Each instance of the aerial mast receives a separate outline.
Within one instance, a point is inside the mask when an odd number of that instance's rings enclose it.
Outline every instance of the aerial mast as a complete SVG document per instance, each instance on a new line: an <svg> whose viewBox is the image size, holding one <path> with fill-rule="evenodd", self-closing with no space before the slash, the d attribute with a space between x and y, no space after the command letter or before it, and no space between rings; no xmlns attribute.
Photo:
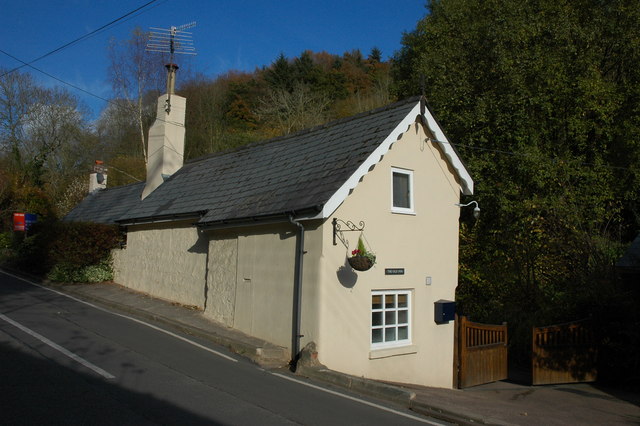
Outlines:
<svg viewBox="0 0 640 426"><path fill-rule="evenodd" d="M169 29L150 27L150 37L145 50L150 52L169 53L169 63L164 66L167 68L167 98L165 108L166 113L170 113L171 109L171 95L174 94L176 73L178 66L174 61L175 54L196 55L195 49L192 38L192 33L185 31L196 26L195 21L177 27L172 25Z"/></svg>

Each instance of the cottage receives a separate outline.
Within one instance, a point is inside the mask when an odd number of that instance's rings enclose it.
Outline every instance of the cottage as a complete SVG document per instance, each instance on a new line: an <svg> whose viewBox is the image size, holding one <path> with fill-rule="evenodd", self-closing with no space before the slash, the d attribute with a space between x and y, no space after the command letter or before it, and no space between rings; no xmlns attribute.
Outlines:
<svg viewBox="0 0 640 426"><path fill-rule="evenodd" d="M415 98L298 133L189 161L169 176L147 175L154 188L140 184L104 190L87 197L66 219L116 222L127 230L127 247L114 251L115 280L123 285L162 298L200 307L209 318L288 349L294 360L305 345L315 342L319 361L330 369L368 378L450 388L453 384L454 323L435 320L436 301L454 300L458 267L459 196L473 193L473 181L422 98ZM360 238L376 256L376 264L367 271L354 271L348 261Z"/></svg>

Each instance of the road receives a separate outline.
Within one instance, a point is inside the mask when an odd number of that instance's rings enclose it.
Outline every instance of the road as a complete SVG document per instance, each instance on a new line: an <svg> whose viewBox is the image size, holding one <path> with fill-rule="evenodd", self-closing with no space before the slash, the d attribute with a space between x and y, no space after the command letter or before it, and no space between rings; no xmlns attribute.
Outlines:
<svg viewBox="0 0 640 426"><path fill-rule="evenodd" d="M2 424L115 424L120 425L191 424L249 424L272 425L292 424L319 425L369 425L442 424L437 421L397 407L366 399L311 383L282 370L266 371L219 346L84 302L0 272L0 395Z"/></svg>

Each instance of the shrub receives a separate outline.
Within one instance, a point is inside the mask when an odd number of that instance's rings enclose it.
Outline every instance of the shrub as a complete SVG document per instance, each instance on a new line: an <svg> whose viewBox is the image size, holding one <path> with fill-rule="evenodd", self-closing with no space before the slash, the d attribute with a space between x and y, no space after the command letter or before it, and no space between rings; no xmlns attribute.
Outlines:
<svg viewBox="0 0 640 426"><path fill-rule="evenodd" d="M52 242L49 248L49 257L52 262L51 266L58 264L63 264L75 267L82 267L99 264L103 261L108 258L112 249L118 247L121 240L121 235L117 226L113 225L73 222L62 222L57 224L56 238Z"/></svg>
<svg viewBox="0 0 640 426"><path fill-rule="evenodd" d="M48 274L47 277L51 280L61 282L70 282L91 283L109 281L113 279L113 271L110 259L106 259L96 265L90 265L79 268L67 263L60 263L55 265Z"/></svg>
<svg viewBox="0 0 640 426"><path fill-rule="evenodd" d="M72 222L50 222L37 224L29 231L29 235L20 234L18 238L14 238L15 256L12 256L10 265L27 272L38 275L43 275L55 281L78 282L94 282L112 280L113 274L110 259L111 250L119 246L122 236L117 226L112 225Z"/></svg>
<svg viewBox="0 0 640 426"><path fill-rule="evenodd" d="M4 249L8 249L11 248L12 242L12 238L11 233L7 232L5 233L0 233L0 250Z"/></svg>

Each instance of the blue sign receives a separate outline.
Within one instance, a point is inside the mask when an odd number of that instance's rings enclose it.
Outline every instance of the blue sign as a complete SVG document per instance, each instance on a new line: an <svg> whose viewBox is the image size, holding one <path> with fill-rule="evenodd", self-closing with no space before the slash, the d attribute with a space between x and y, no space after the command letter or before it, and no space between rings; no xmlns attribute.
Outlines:
<svg viewBox="0 0 640 426"><path fill-rule="evenodd" d="M37 215L35 214L25 213L24 217L25 219L25 230L28 230L31 226L33 224L37 222Z"/></svg>

